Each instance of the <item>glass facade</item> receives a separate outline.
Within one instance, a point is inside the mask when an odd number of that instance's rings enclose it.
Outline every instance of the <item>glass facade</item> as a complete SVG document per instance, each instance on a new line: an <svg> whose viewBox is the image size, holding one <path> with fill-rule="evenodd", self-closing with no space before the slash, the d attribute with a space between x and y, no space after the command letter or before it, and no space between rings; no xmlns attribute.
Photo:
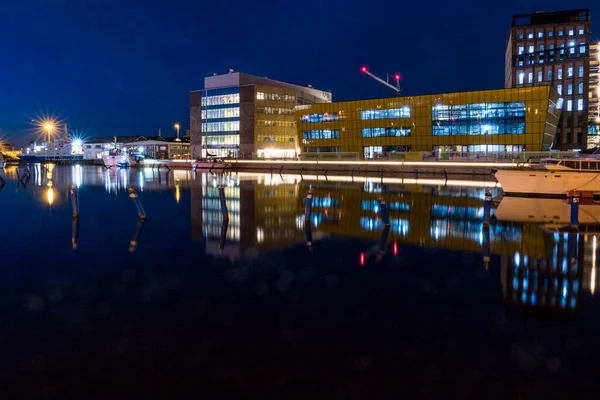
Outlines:
<svg viewBox="0 0 600 400"><path fill-rule="evenodd" d="M463 105L437 105L433 107L432 114L433 136L464 135L517 134L525 134L525 117L526 111L524 102L507 102L503 103L482 103Z"/></svg>
<svg viewBox="0 0 600 400"><path fill-rule="evenodd" d="M431 152L435 149L460 148L464 151L537 151L550 150L560 115L558 104L558 93L550 86L533 87L433 95L365 100L336 103L314 104L296 112L296 119L300 127L298 142L306 153L326 147L330 149L337 148L342 152L357 153L364 158L374 158L394 152ZM338 115L338 120L325 122L322 117L312 118L307 115Z"/></svg>
<svg viewBox="0 0 600 400"><path fill-rule="evenodd" d="M202 93L203 96L201 102L201 121L202 143L206 148L208 153L217 156L235 156L239 150L240 112L239 104L240 100L239 88L224 88L209 90Z"/></svg>

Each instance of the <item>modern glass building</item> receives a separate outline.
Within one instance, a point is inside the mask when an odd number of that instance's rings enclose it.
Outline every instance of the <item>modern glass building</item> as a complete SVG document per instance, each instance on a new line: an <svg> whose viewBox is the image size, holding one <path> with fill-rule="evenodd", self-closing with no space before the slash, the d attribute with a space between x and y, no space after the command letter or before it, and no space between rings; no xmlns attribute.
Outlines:
<svg viewBox="0 0 600 400"><path fill-rule="evenodd" d="M590 13L588 9L555 12L540 12L533 14L525 14L513 16L505 53L505 88L544 86L554 86L559 94L564 100L563 116L558 126L553 148L564 150L586 148L588 128L588 94L590 82L590 32L591 28Z"/></svg>
<svg viewBox="0 0 600 400"><path fill-rule="evenodd" d="M550 86L507 89L366 100L299 106L296 110L299 143L303 152L347 152L360 153L363 158L369 159L395 152L422 151L463 151L512 152L549 150L552 145L561 110L558 93Z"/></svg>
<svg viewBox="0 0 600 400"><path fill-rule="evenodd" d="M191 151L193 159L207 156L248 158L253 155L266 158L277 157L295 157L298 151L298 147L294 109L297 105L331 101L331 93L317 90L310 87L304 87L232 71L228 74L205 77L204 90L192 91L190 95L190 119Z"/></svg>

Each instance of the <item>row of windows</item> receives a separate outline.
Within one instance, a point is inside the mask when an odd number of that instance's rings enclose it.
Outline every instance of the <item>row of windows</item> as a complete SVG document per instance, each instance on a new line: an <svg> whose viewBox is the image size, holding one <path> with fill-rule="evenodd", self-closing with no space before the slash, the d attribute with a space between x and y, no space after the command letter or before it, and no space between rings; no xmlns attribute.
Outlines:
<svg viewBox="0 0 600 400"><path fill-rule="evenodd" d="M586 46L580 46L577 52L575 47L570 47L567 54L564 48L557 51L553 50L548 50L514 57L513 65L516 66L542 64L547 61L548 62L563 61L569 59L575 59L587 57L586 52Z"/></svg>
<svg viewBox="0 0 600 400"><path fill-rule="evenodd" d="M568 29L567 32L568 36L575 36L576 31L578 35L585 35L585 29L583 28L576 29ZM527 38L532 39L535 37L540 38L544 38L544 31L537 31L537 35L532 32L527 33ZM560 37L564 36L565 30L559 30L556 34ZM551 30L547 32L547 37L554 37L554 31ZM519 39L524 39L525 37L524 33L519 33Z"/></svg>
<svg viewBox="0 0 600 400"><path fill-rule="evenodd" d="M240 115L239 107L230 107L232 108L210 109L208 111L208 119L225 118L230 118L239 117ZM202 119L206 119L207 110L202 109Z"/></svg>
<svg viewBox="0 0 600 400"><path fill-rule="evenodd" d="M233 94L219 95L204 97L202 99L202 106L206 106L230 104L239 104L240 100L238 92Z"/></svg>
<svg viewBox="0 0 600 400"><path fill-rule="evenodd" d="M525 151L525 145L467 145L469 146L461 145L455 145L451 146L434 146L434 151L437 152L487 152L509 152L507 153L516 152L521 152Z"/></svg>
<svg viewBox="0 0 600 400"><path fill-rule="evenodd" d="M567 70L566 79L575 78L574 72L576 67L568 67ZM518 71L518 84L525 84L525 71ZM534 73L530 71L527 74L527 83L534 83ZM547 82L552 82L553 73L552 75L552 69L548 69L546 72ZM563 68L557 68L557 80L562 80L564 75L563 74ZM577 77L580 78L584 77L584 66L578 66L578 72ZM539 70L541 71L537 71L537 82L543 82L543 71Z"/></svg>
<svg viewBox="0 0 600 400"><path fill-rule="evenodd" d="M295 138L294 137L280 136L264 136L262 141L265 142L295 142Z"/></svg>
<svg viewBox="0 0 600 400"><path fill-rule="evenodd" d="M535 46L529 45L527 54L525 56L525 47L521 45L518 49L518 55L513 58L513 65L517 66L521 66L525 64L530 65L540 63L569 59L587 57L587 46L585 43L581 43L577 46L574 41L569 44L568 50L564 48L564 44L561 44L559 50L554 50L554 44L549 45L549 50L545 50L545 45L539 45L539 51L535 52Z"/></svg>
<svg viewBox="0 0 600 400"><path fill-rule="evenodd" d="M338 130L304 130L303 135L304 139L333 139L340 138L340 131Z"/></svg>
<svg viewBox="0 0 600 400"><path fill-rule="evenodd" d="M263 114L284 115L294 115L294 109L287 108L271 107L260 107L256 109L256 113Z"/></svg>
<svg viewBox="0 0 600 400"><path fill-rule="evenodd" d="M230 121L228 122L210 122L202 124L202 132L209 132L233 131L239 131L240 127L240 121Z"/></svg>
<svg viewBox="0 0 600 400"><path fill-rule="evenodd" d="M403 146L399 145L397 146L363 146L363 157L366 159L371 159L378 158L381 156L386 156L390 153L401 152L411 152L411 146Z"/></svg>
<svg viewBox="0 0 600 400"><path fill-rule="evenodd" d="M306 146L308 147L304 147L304 152L314 152L318 153L323 152L340 152L340 147L338 146L327 146L323 147L323 146L318 147L310 146Z"/></svg>
<svg viewBox="0 0 600 400"><path fill-rule="evenodd" d="M387 137L391 137L410 136L411 128L409 127L396 128L394 127L388 127L384 128L362 128L362 137L366 138Z"/></svg>
<svg viewBox="0 0 600 400"><path fill-rule="evenodd" d="M577 85L578 91L577 89L577 94L583 94L584 90L584 86L583 82L581 82ZM567 88L566 95L573 95L573 84L568 83L570 84L567 84ZM561 95L563 95L563 86L563 84L556 85L557 92Z"/></svg>
<svg viewBox="0 0 600 400"><path fill-rule="evenodd" d="M305 123L310 123L327 122L338 121L339 119L339 114L336 112L332 113L316 114L306 114L302 115L302 122Z"/></svg>
<svg viewBox="0 0 600 400"><path fill-rule="evenodd" d="M577 111L584 111L584 100L582 99L577 99L576 103L576 107ZM573 100L567 100L566 103L566 111L573 111Z"/></svg>
<svg viewBox="0 0 600 400"><path fill-rule="evenodd" d="M210 136L209 134L208 139L208 144L232 144L239 145L240 143L240 136L238 135L226 135ZM206 143L206 137L203 138L203 143Z"/></svg>
<svg viewBox="0 0 600 400"><path fill-rule="evenodd" d="M256 100L271 100L278 101L295 102L296 98L294 95L280 94L257 92Z"/></svg>
<svg viewBox="0 0 600 400"><path fill-rule="evenodd" d="M485 103L447 106L449 105L440 105L432 107L432 114L433 136L466 135L511 134L525 134L525 106L524 102L506 102L504 103Z"/></svg>
<svg viewBox="0 0 600 400"><path fill-rule="evenodd" d="M370 110L361 111L361 119L364 120L385 119L394 118L410 118L410 107L402 107L404 108L394 109Z"/></svg>
<svg viewBox="0 0 600 400"><path fill-rule="evenodd" d="M294 128L295 126L295 122L293 121L282 121L262 120L258 120L257 123L258 126L275 127Z"/></svg>

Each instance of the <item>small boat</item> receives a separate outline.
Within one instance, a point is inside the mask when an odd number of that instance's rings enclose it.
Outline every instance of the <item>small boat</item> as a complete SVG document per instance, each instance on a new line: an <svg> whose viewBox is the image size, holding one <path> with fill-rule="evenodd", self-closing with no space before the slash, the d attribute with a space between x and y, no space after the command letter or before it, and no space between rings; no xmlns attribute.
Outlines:
<svg viewBox="0 0 600 400"><path fill-rule="evenodd" d="M102 154L102 159L105 166L109 168L113 167L126 168L130 167L132 163L128 152L122 149L106 149Z"/></svg>
<svg viewBox="0 0 600 400"><path fill-rule="evenodd" d="M600 194L600 157L594 155L584 157L557 159L543 159L540 163L512 169L504 169L496 171L494 175L500 184L505 194L511 195L534 196L566 197L567 193L572 191L585 192Z"/></svg>

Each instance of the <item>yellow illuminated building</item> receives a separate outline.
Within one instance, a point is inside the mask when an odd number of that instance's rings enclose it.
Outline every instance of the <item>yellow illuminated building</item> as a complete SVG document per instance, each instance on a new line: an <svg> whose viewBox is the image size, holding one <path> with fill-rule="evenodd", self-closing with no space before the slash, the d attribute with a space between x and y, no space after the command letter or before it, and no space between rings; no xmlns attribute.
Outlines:
<svg viewBox="0 0 600 400"><path fill-rule="evenodd" d="M315 104L296 107L296 118L298 130L298 141L301 152L338 152L357 153L365 159L389 156L394 153L443 151L498 152L547 151L552 145L562 106L557 92L550 86L454 93Z"/></svg>

